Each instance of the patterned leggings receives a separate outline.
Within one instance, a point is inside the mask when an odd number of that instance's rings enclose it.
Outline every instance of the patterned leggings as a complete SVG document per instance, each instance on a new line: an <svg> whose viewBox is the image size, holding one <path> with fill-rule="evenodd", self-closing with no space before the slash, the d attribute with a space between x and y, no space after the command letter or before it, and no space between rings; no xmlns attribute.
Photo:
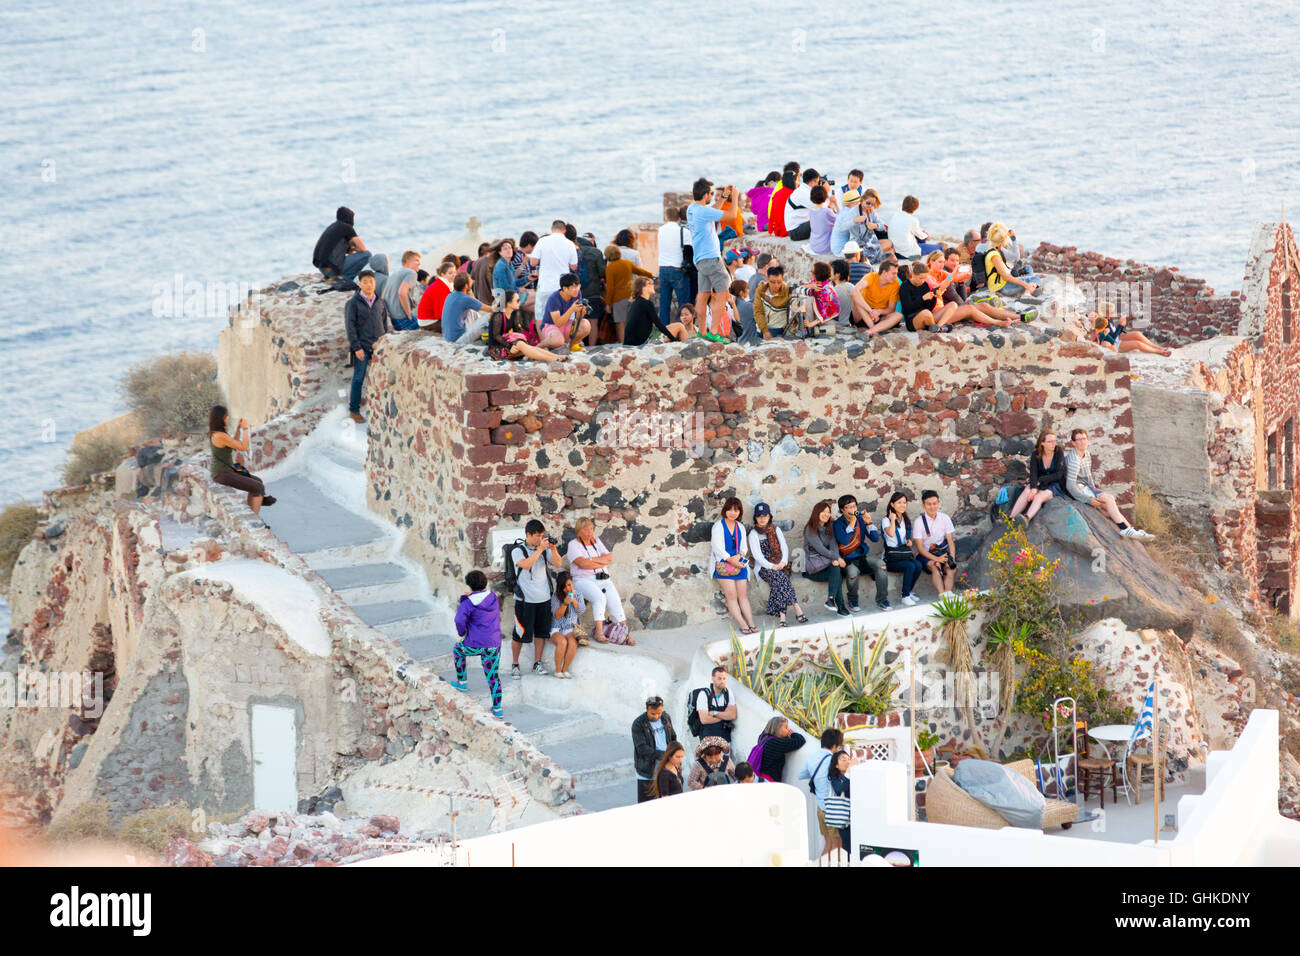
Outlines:
<svg viewBox="0 0 1300 956"><path fill-rule="evenodd" d="M458 682L464 683L467 677L466 656L480 656L482 668L492 695L493 706L500 708L502 697L501 684L499 674L500 647L486 648L466 647L463 642L457 642L453 648L454 663Z"/></svg>

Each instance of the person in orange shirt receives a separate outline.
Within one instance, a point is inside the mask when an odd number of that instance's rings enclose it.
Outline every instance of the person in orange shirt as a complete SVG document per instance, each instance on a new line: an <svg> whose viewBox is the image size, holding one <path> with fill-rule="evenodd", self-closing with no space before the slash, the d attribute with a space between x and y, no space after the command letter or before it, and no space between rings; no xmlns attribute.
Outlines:
<svg viewBox="0 0 1300 956"><path fill-rule="evenodd" d="M881 333L897 325L902 317L897 308L899 297L898 265L895 259L885 259L876 273L867 274L855 287L853 296L855 320L859 316L858 301L862 300L866 310L865 330L869 336Z"/></svg>
<svg viewBox="0 0 1300 956"><path fill-rule="evenodd" d="M740 207L740 201L738 191L733 187L724 187L721 193L723 201L720 206L723 211L722 219L718 222L719 242L724 244L729 240L743 235L743 218Z"/></svg>
<svg viewBox="0 0 1300 956"><path fill-rule="evenodd" d="M604 252L607 262L605 274L605 295L610 308L620 344L624 342L626 324L631 303L633 276L653 278L653 274L623 257L620 246L612 244L605 248Z"/></svg>

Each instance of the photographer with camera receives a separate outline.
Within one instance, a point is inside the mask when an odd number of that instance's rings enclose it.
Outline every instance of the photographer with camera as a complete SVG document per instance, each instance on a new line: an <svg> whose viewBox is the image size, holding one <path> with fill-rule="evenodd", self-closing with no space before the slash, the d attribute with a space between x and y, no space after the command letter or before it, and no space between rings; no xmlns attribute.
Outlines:
<svg viewBox="0 0 1300 956"><path fill-rule="evenodd" d="M585 350L580 341L591 331L591 325L585 317L587 310L586 302L580 296L580 285L578 276L572 273L566 273L560 279L559 289L547 299L542 315L538 319L539 348L564 350L567 345L569 351L576 352Z"/></svg>
<svg viewBox="0 0 1300 956"><path fill-rule="evenodd" d="M515 626L512 636L512 679L520 679L522 675L519 665L520 652L525 644L533 643L534 651L533 673L545 676L547 672L542 661L542 655L552 632L552 613L551 600L553 589L548 563L556 570L562 569L564 562L558 550L556 540L545 533L544 525L538 519L530 519L526 525L524 543L513 547L511 555L518 581L515 596Z"/></svg>
<svg viewBox="0 0 1300 956"><path fill-rule="evenodd" d="M575 524L575 536L569 543L566 554L575 589L593 609L594 639L599 643L609 643L635 645L635 641L629 637L629 628L619 593L608 571L613 556L596 535L591 517L582 517ZM604 626L607 609L612 623L607 636Z"/></svg>
<svg viewBox="0 0 1300 956"><path fill-rule="evenodd" d="M950 517L939 510L939 494L931 489L922 493L923 514L912 524L913 538L916 543L918 555L926 570L930 572L937 592L942 596L951 592L955 581L956 565L954 533L955 529Z"/></svg>

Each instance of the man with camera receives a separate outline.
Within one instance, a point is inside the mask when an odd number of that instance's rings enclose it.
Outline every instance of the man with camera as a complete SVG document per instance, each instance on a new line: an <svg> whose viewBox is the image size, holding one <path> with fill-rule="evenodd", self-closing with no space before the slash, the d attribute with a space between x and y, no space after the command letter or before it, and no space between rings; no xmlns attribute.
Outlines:
<svg viewBox="0 0 1300 956"><path fill-rule="evenodd" d="M923 512L918 521L912 522L913 538L917 547L918 555L926 570L930 572L935 587L941 596L952 592L957 568L954 537L955 528L949 516L939 511L939 494L931 489L922 493Z"/></svg>
<svg viewBox="0 0 1300 956"><path fill-rule="evenodd" d="M547 562L557 571L563 568L563 559L558 550L556 540L545 533L544 525L538 519L531 519L525 526L524 544L515 546L511 555L519 580L515 603L515 626L512 636L512 679L521 679L519 660L523 645L531 643L534 649L533 673L543 675L547 673L541 658L552 632L552 614L551 610L552 580L546 566Z"/></svg>
<svg viewBox="0 0 1300 956"><path fill-rule="evenodd" d="M730 690L726 687L727 679L727 671L723 666L713 668L710 685L695 692L695 705L701 729L700 738L711 736L719 737L730 743L732 732L737 715L737 706Z"/></svg>
<svg viewBox="0 0 1300 956"><path fill-rule="evenodd" d="M735 187L729 185L714 199L713 183L701 177L692 186L693 201L687 208L686 216L698 286L696 301L698 333L715 341L723 341L722 334L724 311L731 278L723 265L717 224L723 217L723 205L729 201L735 201ZM711 329L707 318L712 317Z"/></svg>
<svg viewBox="0 0 1300 956"><path fill-rule="evenodd" d="M547 299L537 332L539 336L538 346L542 348L562 351L566 348L575 352L584 350L581 342L591 330L590 322L585 318L587 307L580 295L580 282L578 276L572 273L567 273L559 279L559 289Z"/></svg>

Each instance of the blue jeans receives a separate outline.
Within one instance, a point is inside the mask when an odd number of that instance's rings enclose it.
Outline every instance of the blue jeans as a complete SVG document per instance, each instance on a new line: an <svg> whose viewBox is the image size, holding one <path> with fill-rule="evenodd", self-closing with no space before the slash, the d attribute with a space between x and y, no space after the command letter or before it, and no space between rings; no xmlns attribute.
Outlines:
<svg viewBox="0 0 1300 956"><path fill-rule="evenodd" d="M901 572L903 575L902 596L906 597L910 595L916 582L922 574L924 569L922 562L916 558L891 559L886 555L886 571L896 573Z"/></svg>
<svg viewBox="0 0 1300 956"><path fill-rule="evenodd" d="M718 237L720 243L728 241L729 239L736 238L737 234L734 228L730 226L727 226L720 232Z"/></svg>
<svg viewBox="0 0 1300 956"><path fill-rule="evenodd" d="M345 257L342 278L350 281L355 280L358 274L364 266L368 264L372 255L369 251L364 251L347 254Z"/></svg>
<svg viewBox="0 0 1300 956"><path fill-rule="evenodd" d="M350 394L349 413L359 413L363 384L365 379L369 361L373 354L372 350L365 350L366 359L356 359L353 354L354 368Z"/></svg>
<svg viewBox="0 0 1300 956"><path fill-rule="evenodd" d="M395 313L389 318L394 329L398 331L415 330L419 328L418 321L414 312L413 312L409 320L397 313Z"/></svg>
<svg viewBox="0 0 1300 956"><path fill-rule="evenodd" d="M661 322L666 326L676 319L672 307L672 298L676 295L678 312L683 305L691 302L689 279L680 267L660 267L658 275L659 285L659 308Z"/></svg>
<svg viewBox="0 0 1300 956"><path fill-rule="evenodd" d="M938 251L942 251L942 247L941 245L929 242L920 242L919 247L923 255Z"/></svg>

